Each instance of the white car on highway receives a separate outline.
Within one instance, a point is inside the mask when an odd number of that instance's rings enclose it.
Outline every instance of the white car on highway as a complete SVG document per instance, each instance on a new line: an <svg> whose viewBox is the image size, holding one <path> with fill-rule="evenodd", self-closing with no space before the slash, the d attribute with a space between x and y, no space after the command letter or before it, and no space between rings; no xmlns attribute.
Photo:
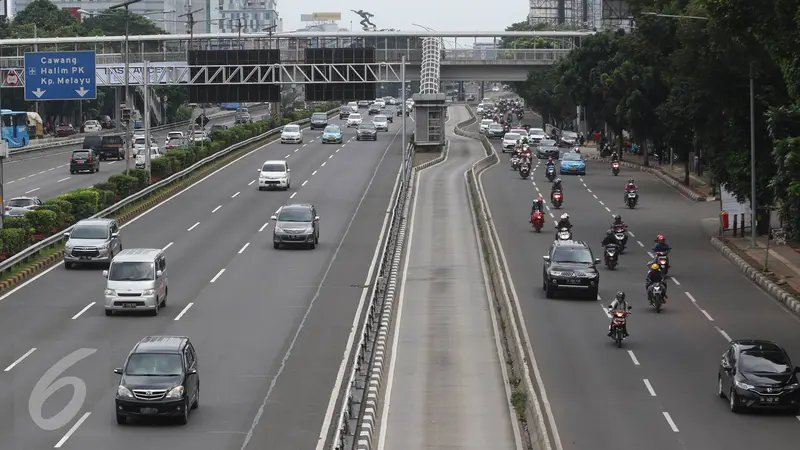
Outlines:
<svg viewBox="0 0 800 450"><path fill-rule="evenodd" d="M361 124L363 120L361 114L356 113L353 113L348 117L347 122L347 127L357 127Z"/></svg>
<svg viewBox="0 0 800 450"><path fill-rule="evenodd" d="M537 128L532 128L528 130L530 138L530 139L533 143L537 143L546 137L546 134L543 129Z"/></svg>
<svg viewBox="0 0 800 450"><path fill-rule="evenodd" d="M508 150L513 151L515 147L521 140L521 135L517 133L513 133L509 132L503 136L502 149L503 154Z"/></svg>
<svg viewBox="0 0 800 450"><path fill-rule="evenodd" d="M494 123L495 123L494 120L490 119L482 119L480 123L480 132L485 134L488 130L489 126Z"/></svg>
<svg viewBox="0 0 800 450"><path fill-rule="evenodd" d="M482 103L478 105L476 109L476 114L479 115L483 115L484 113L484 106Z"/></svg>
<svg viewBox="0 0 800 450"><path fill-rule="evenodd" d="M288 162L284 160L267 160L259 170L258 187L259 190L270 189L279 189L286 190L290 188L291 180Z"/></svg>
<svg viewBox="0 0 800 450"><path fill-rule="evenodd" d="M168 133L168 134L165 141L165 146L169 145L170 141L173 139L179 139L184 137L184 133L180 131L172 131Z"/></svg>
<svg viewBox="0 0 800 450"><path fill-rule="evenodd" d="M377 99L372 103L376 105L377 105L381 108L384 108L386 105L385 101L382 99Z"/></svg>
<svg viewBox="0 0 800 450"><path fill-rule="evenodd" d="M372 122L375 127L377 131L388 131L389 129L387 116L383 115L378 115L373 118Z"/></svg>
<svg viewBox="0 0 800 450"><path fill-rule="evenodd" d="M288 125L284 126L281 136L280 140L282 144L287 143L303 143L304 134L299 125L293 124Z"/></svg>
<svg viewBox="0 0 800 450"><path fill-rule="evenodd" d="M135 167L138 169L142 169L146 168L146 150L143 148L137 149ZM150 148L150 157L151 161L161 157L162 155L159 148L156 146Z"/></svg>
<svg viewBox="0 0 800 450"><path fill-rule="evenodd" d="M87 120L84 124L84 132L89 133L98 132L102 131L102 127L98 120Z"/></svg>
<svg viewBox="0 0 800 450"><path fill-rule="evenodd" d="M203 130L194 130L191 137L191 142L198 145L202 143L207 143L211 141L211 140L207 133Z"/></svg>

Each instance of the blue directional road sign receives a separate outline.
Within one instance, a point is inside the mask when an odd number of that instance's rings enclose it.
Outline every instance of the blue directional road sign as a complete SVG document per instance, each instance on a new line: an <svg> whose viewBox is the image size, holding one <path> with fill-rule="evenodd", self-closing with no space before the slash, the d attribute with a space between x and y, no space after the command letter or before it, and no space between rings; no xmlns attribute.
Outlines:
<svg viewBox="0 0 800 450"><path fill-rule="evenodd" d="M25 53L25 101L78 100L95 99L97 95L96 82L96 54L92 51L72 51L68 52L45 52Z"/></svg>

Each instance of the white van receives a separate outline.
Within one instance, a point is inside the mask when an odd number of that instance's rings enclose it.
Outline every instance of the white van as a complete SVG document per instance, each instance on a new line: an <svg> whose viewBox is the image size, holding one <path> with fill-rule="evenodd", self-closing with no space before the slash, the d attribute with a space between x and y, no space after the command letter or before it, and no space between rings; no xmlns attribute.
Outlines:
<svg viewBox="0 0 800 450"><path fill-rule="evenodd" d="M291 180L290 175L290 169L286 160L267 160L258 170L259 174L258 183L258 190L273 189L279 189L286 190L290 189Z"/></svg>
<svg viewBox="0 0 800 450"><path fill-rule="evenodd" d="M105 316L110 316L115 312L135 312L146 311L153 315L158 315L159 309L166 306L168 291L168 283L167 266L164 252L160 249L125 249L115 255L108 269L103 271L103 275L107 280L105 292Z"/></svg>
<svg viewBox="0 0 800 450"><path fill-rule="evenodd" d="M347 105L351 110L354 113L358 113L359 109L358 103L356 102L349 102Z"/></svg>

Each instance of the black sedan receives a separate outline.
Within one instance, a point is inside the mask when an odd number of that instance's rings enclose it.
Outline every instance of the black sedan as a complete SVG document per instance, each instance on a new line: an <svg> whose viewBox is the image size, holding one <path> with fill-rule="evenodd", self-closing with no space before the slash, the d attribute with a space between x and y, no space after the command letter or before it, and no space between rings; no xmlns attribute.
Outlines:
<svg viewBox="0 0 800 450"><path fill-rule="evenodd" d="M800 414L800 385L798 379L800 368L793 366L786 351L775 342L763 340L733 340L723 355L718 372L718 395L722 398L727 398L730 410L736 414L747 409L787 410L793 415Z"/></svg>
<svg viewBox="0 0 800 450"><path fill-rule="evenodd" d="M593 300L597 298L599 287L599 274L595 266L602 261L599 259L595 259L588 245L581 241L559 241L553 241L548 254L544 256L543 277L542 289L546 292L546 298L552 298L560 291L569 291L582 293Z"/></svg>
<svg viewBox="0 0 800 450"><path fill-rule="evenodd" d="M366 140L373 140L377 141L377 137L378 133L376 128L374 124L370 123L363 123L358 126L357 133L357 141Z"/></svg>
<svg viewBox="0 0 800 450"><path fill-rule="evenodd" d="M541 140L537 145L537 158L541 159L545 159L551 157L555 159L559 159L560 152L559 148L556 146L556 142L552 140Z"/></svg>
<svg viewBox="0 0 800 450"><path fill-rule="evenodd" d="M375 115L379 114L381 110L380 106L376 104L373 104L369 106L368 110L368 114L371 115Z"/></svg>

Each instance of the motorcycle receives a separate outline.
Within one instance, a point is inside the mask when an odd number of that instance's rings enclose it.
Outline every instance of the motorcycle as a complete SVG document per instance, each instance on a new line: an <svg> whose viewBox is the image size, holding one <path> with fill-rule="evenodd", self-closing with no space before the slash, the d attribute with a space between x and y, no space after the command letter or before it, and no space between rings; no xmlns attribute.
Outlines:
<svg viewBox="0 0 800 450"><path fill-rule="evenodd" d="M664 293L665 287L662 282L658 282L650 285L648 292L649 301L651 305L655 307L657 313L661 312L662 305L664 304Z"/></svg>
<svg viewBox="0 0 800 450"><path fill-rule="evenodd" d="M511 169L516 171L519 170L520 166L521 160L518 156L513 156L510 161L511 165Z"/></svg>
<svg viewBox="0 0 800 450"><path fill-rule="evenodd" d="M612 317L611 330L611 338L616 344L618 348L621 348L622 342L625 338L624 333L627 317L630 313L632 306L628 306L627 311L623 310L616 310L611 313Z"/></svg>
<svg viewBox="0 0 800 450"><path fill-rule="evenodd" d="M553 192L551 196L551 200L552 204L555 209L559 209L561 206L563 202L563 193L559 191L555 191L557 192Z"/></svg>
<svg viewBox="0 0 800 450"><path fill-rule="evenodd" d="M655 261L661 268L663 275L667 276L670 266L668 255L668 252L657 252L656 255Z"/></svg>
<svg viewBox="0 0 800 450"><path fill-rule="evenodd" d="M605 247L605 253L604 251L605 259L605 264L610 270L614 270L618 263L618 249L617 245L610 244Z"/></svg>
<svg viewBox="0 0 800 450"><path fill-rule="evenodd" d="M616 227L614 230L614 236L617 242L617 244L620 253L624 252L626 245L627 240L627 236L624 227Z"/></svg>
<svg viewBox="0 0 800 450"><path fill-rule="evenodd" d="M620 166L619 162L615 161L613 162L612 163L612 172L614 176L618 176L618 175L620 171Z"/></svg>
<svg viewBox="0 0 800 450"><path fill-rule="evenodd" d="M519 171L520 175L523 179L528 179L530 175L530 166L527 164L523 164Z"/></svg>
<svg viewBox="0 0 800 450"><path fill-rule="evenodd" d="M638 195L637 191L631 191L627 193L626 198L626 202L627 206L631 209L635 208L638 202Z"/></svg>
<svg viewBox="0 0 800 450"><path fill-rule="evenodd" d="M557 236L558 240L570 240L572 239L572 235L571 231L567 228L566 227L562 227L558 232Z"/></svg>
<svg viewBox="0 0 800 450"><path fill-rule="evenodd" d="M544 224L544 213L540 211L537 211L532 214L531 221L532 227L537 231L535 232L540 233L542 228Z"/></svg>
<svg viewBox="0 0 800 450"><path fill-rule="evenodd" d="M556 175L555 168L553 167L548 167L546 171L546 178L551 182L555 179Z"/></svg>

